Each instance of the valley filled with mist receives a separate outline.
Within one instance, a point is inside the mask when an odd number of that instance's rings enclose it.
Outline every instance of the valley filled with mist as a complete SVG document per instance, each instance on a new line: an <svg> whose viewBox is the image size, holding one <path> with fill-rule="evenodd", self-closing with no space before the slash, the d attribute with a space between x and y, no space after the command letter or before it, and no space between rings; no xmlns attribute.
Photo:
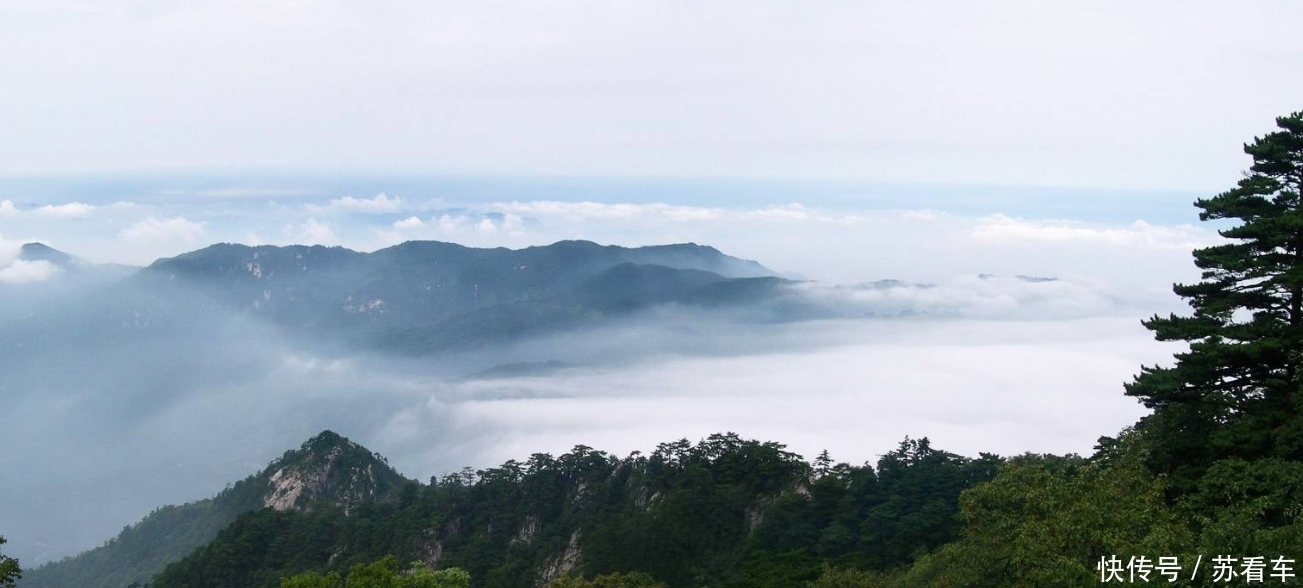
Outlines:
<svg viewBox="0 0 1303 588"><path fill-rule="evenodd" d="M1162 362L1171 350L1150 340L1138 319L1174 303L1138 276L1208 235L1197 228L1019 220L997 215L966 217L937 211L817 209L795 206L749 210L679 208L677 216L699 216L701 243L623 247L572 239L516 248L475 248L444 241L409 240L368 252L334 246L198 244L184 235L133 243L129 227L107 236L143 251L168 247L180 252L139 266L90 261L86 252L10 240L0 332L6 402L0 441L18 451L0 500L27 506L1 514L12 551L37 564L94 547L160 505L200 499L257 470L273 456L324 429L337 430L384 453L401 473L419 479L586 444L622 455L662 442L728 431L782 443L808 458L823 450L852 463L875 460L909 435L960 453L1089 452L1098 436L1133 423L1143 409L1116 391L1141 363ZM509 241L535 241L574 228L577 214L602 221L592 233L620 232L638 243L663 230L664 206L515 203L517 209L543 211L517 220L474 212L500 205L464 206L459 223L493 228ZM320 225L365 236L398 227L414 212L436 223L447 216L409 198L381 196L296 203ZM807 234L810 243L783 252L781 270L730 252L736 249L764 254L729 227L737 221L772 234ZM195 208L157 203L89 206L73 223L128 214L146 220ZM859 281L819 280L832 255L848 269L889 258L900 274L858 273ZM267 207L240 196L199 210L227 209L260 219ZM1137 252L1129 264L1111 264L1098 249ZM830 231L847 240L837 255L820 244ZM912 230L879 234L872 228L892 218ZM989 253L953 270L960 251ZM195 239L222 236L206 220ZM95 233L61 239L73 246ZM16 213L39 219L39 207Z"/></svg>

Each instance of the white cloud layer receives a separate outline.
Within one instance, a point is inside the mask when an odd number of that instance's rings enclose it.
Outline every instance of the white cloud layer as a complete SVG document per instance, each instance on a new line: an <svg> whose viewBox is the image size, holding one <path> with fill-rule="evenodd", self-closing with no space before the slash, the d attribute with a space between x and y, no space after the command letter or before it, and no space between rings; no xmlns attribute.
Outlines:
<svg viewBox="0 0 1303 588"><path fill-rule="evenodd" d="M1125 295L1106 284L1023 276L959 276L942 284L922 284L888 283L845 285L817 283L802 283L792 286L793 290L814 302L847 316L1046 320L1106 316L1127 316L1145 312L1143 304L1153 301Z"/></svg>
<svg viewBox="0 0 1303 588"><path fill-rule="evenodd" d="M1112 245L1190 250L1195 247L1210 245L1212 241L1207 231L1201 231L1192 226L1186 225L1166 227L1152 225L1139 219L1126 227L1095 227L1082 222L1060 221L1031 221L1013 218L1003 215L994 215L983 219L971 230L975 239L1000 242L1036 244L1049 243L1055 244L1076 242Z"/></svg>
<svg viewBox="0 0 1303 588"><path fill-rule="evenodd" d="M96 207L92 205L76 202L60 205L47 205L41 206L33 210L33 213L50 216L68 218L76 218L88 216L94 211Z"/></svg>
<svg viewBox="0 0 1303 588"><path fill-rule="evenodd" d="M0 268L0 283L15 284L20 284L45 281L61 273L62 269L44 260L31 261L21 260L12 260L8 265Z"/></svg>
<svg viewBox="0 0 1303 588"><path fill-rule="evenodd" d="M762 336L802 338L831 336L841 342L831 347L807 347L722 358L674 357L616 370L575 370L551 376L484 380L430 389L430 396L395 414L374 437L404 470L424 477L455 469L460 463L491 464L541 451L562 452L579 443L617 452L646 451L659 442L685 437L693 440L722 430L785 443L808 458L828 448L838 460L872 461L906 436L930 436L937 447L972 455L984 451L1010 455L1024 452L1089 453L1096 439L1130 425L1145 412L1139 403L1122 395L1122 386L1142 363L1162 362L1170 350L1152 342L1135 319L1088 319L1061 322L918 321L876 322L796 327Z"/></svg>

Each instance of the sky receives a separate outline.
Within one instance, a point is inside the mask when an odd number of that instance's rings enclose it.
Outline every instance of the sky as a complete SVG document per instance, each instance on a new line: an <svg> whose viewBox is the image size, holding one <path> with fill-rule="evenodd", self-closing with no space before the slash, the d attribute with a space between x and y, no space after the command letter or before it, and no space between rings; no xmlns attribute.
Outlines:
<svg viewBox="0 0 1303 588"><path fill-rule="evenodd" d="M870 2L504 1L468 2L401 0L377 4L342 0L265 2L0 0L0 68L6 83L0 98L0 172L9 175L171 170L289 170L308 172L824 179L1169 190L1218 191L1244 167L1238 146L1269 127L1273 117L1296 110L1303 87L1303 43L1295 32L1303 7L1294 2Z"/></svg>
<svg viewBox="0 0 1303 588"><path fill-rule="evenodd" d="M514 249L574 238L628 246L696 241L807 281L802 294L854 312L883 310L914 317L743 327L668 313L610 331L522 344L499 352L510 360L566 359L583 367L536 378L451 379L384 357L323 355L243 317L213 317L212 336L175 349L82 351L76 338L46 364L6 367L0 445L15 452L0 482L0 522L10 551L34 563L93 547L158 506L207 497L323 429L334 429L389 457L403 474L419 479L583 444L619 453L727 430L856 463L875 460L908 434L955 453L1089 452L1098 436L1115 434L1145 413L1121 388L1143 365L1167 362L1178 349L1152 340L1141 319L1186 309L1170 285L1199 279L1189 252L1220 240L1191 202L1231 188L1249 163L1241 144L1272 130L1273 117L1303 108L1303 38L1294 33L1303 5L1287 2L678 2L625 1L341 2L0 1L0 297L0 330L66 275L48 264L17 260L20 244L38 240L94 263L141 265L218 242L337 245L367 252L417 238ZM854 286L884 278L931 285L883 292ZM671 326L707 328L692 338Z"/></svg>

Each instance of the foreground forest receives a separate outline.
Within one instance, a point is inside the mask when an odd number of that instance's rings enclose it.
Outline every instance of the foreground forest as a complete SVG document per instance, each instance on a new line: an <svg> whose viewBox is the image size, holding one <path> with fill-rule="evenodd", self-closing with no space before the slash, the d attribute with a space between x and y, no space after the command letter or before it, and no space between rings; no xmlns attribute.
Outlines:
<svg viewBox="0 0 1303 588"><path fill-rule="evenodd" d="M649 454L618 457L582 445L561 456L539 454L494 468L445 476L423 484L392 477L381 459L333 434L323 433L264 472L269 494L250 481L227 492L242 497L213 539L152 577L153 588L211 586L308 588L380 586L764 588L771 587L856 588L898 586L1086 586L1101 583L1169 583L1179 585L1303 585L1303 278L1303 112L1277 119L1279 129L1244 146L1254 163L1233 190L1195 203L1205 221L1221 221L1224 243L1194 251L1202 281L1174 287L1194 311L1188 316L1154 317L1144 322L1159 340L1185 343L1170 366L1145 366L1125 390L1152 411L1129 429L1101 439L1091 455L960 456L932 447L927 439L907 439L872 465L837 464L825 453L810 463L776 443L745 440L732 433L662 444ZM330 491L284 498L284 476L305 459L322 463ZM33 572L46 580L77 568L87 577L61 576L61 585L98 586L95 566L74 567L72 559ZM172 543L177 527L141 538L125 531L116 542L136 541L142 558ZM18 573L0 566L0 586Z"/></svg>

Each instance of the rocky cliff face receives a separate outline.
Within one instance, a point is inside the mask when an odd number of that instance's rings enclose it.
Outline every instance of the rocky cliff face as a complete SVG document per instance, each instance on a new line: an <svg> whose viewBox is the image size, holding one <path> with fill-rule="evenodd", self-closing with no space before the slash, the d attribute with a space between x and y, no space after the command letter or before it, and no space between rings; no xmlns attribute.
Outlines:
<svg viewBox="0 0 1303 588"><path fill-rule="evenodd" d="M390 468L383 458L361 446L331 431L325 431L303 444L300 449L288 452L268 466L258 477L265 480L266 490L262 497L262 505L279 510L308 510L315 504L323 502L347 508L364 501L382 500L395 495L403 485L412 483Z"/></svg>

